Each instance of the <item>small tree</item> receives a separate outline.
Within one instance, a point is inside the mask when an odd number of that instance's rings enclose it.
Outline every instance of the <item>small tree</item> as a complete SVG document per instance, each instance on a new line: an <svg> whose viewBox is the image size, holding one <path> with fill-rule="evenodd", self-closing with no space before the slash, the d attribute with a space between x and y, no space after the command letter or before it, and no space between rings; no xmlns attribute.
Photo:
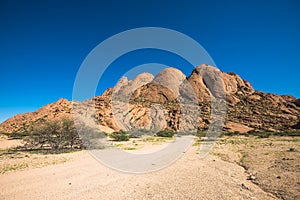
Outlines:
<svg viewBox="0 0 300 200"><path fill-rule="evenodd" d="M81 147L81 141L78 134L75 126L73 121L65 118L60 121L43 122L38 124L34 127L29 135L25 140L25 146L31 149L51 149L51 151L58 151L64 149L72 148L76 145Z"/></svg>
<svg viewBox="0 0 300 200"><path fill-rule="evenodd" d="M46 124L41 124L38 126L34 126L36 127L32 128L30 135L24 139L25 143L25 147L32 149L37 149L35 148L43 149L46 145L49 139L48 133L49 133L46 127Z"/></svg>
<svg viewBox="0 0 300 200"><path fill-rule="evenodd" d="M81 143L79 136L79 135L73 121L67 119L63 119L62 122L62 134L64 138L65 144L66 145L70 146L71 149L73 149L74 145L77 145Z"/></svg>

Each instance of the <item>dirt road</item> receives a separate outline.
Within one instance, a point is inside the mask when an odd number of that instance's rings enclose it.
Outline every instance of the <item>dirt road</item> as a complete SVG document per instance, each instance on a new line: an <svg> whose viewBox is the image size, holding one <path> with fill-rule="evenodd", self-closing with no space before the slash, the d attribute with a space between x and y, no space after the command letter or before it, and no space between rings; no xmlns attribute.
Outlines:
<svg viewBox="0 0 300 200"><path fill-rule="evenodd" d="M242 167L232 163L226 162L215 156L210 155L203 159L197 157L197 148L193 146L177 161L172 165L160 171L138 175L121 173L110 169L100 164L90 156L88 152L84 151L72 154L72 160L61 164L51 165L46 167L24 170L0 175L0 199L106 199L201 199L275 199L271 195L266 193L250 181L247 180L247 175Z"/></svg>

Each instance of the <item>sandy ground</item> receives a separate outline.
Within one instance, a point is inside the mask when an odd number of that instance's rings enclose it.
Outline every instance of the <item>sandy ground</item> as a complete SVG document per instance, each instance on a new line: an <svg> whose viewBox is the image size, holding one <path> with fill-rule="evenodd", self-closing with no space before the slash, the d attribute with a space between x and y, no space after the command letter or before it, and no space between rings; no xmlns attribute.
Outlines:
<svg viewBox="0 0 300 200"><path fill-rule="evenodd" d="M197 157L197 147L193 146L178 160L172 165L162 170L145 174L138 175L122 173L108 168L100 164L86 151L72 153L67 155L69 159L66 162L37 168L32 167L18 171L8 172L0 175L0 199L115 199L211 199L276 199L272 195L265 192L252 182L248 180L244 168L236 164L224 161L220 158L211 154L202 160Z"/></svg>
<svg viewBox="0 0 300 200"><path fill-rule="evenodd" d="M0 134L0 150L4 150L10 148L16 147L20 145L21 145L21 141L23 140L9 140L7 136Z"/></svg>
<svg viewBox="0 0 300 200"><path fill-rule="evenodd" d="M224 137L219 139L218 144L211 153L220 157L224 160L229 162L236 163L247 169L247 173L253 177L252 182L256 184L265 191L271 193L280 199L289 200L300 199L300 152L300 137L294 136L295 137L285 136L277 137L279 136L265 138L234 136L229 137Z"/></svg>

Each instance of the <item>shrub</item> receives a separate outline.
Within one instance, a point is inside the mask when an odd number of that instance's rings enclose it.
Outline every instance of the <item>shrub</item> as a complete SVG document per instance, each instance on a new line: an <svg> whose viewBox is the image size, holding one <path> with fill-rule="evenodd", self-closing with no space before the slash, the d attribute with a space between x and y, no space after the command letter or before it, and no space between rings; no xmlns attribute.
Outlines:
<svg viewBox="0 0 300 200"><path fill-rule="evenodd" d="M281 136L300 136L300 130L287 130L283 132L278 132L274 133L274 135Z"/></svg>
<svg viewBox="0 0 300 200"><path fill-rule="evenodd" d="M19 132L5 133L0 133L1 134L5 135L10 139L22 139L29 135L29 132L25 131L27 132Z"/></svg>
<svg viewBox="0 0 300 200"><path fill-rule="evenodd" d="M157 133L155 134L159 137L173 137L175 133L174 131L170 130L163 130L161 131L160 131Z"/></svg>
<svg viewBox="0 0 300 200"><path fill-rule="evenodd" d="M226 132L222 133L222 136L236 136L241 135L243 134L237 131L233 131L235 132Z"/></svg>
<svg viewBox="0 0 300 200"><path fill-rule="evenodd" d="M296 149L294 148L290 148L289 147L288 152L296 152Z"/></svg>
<svg viewBox="0 0 300 200"><path fill-rule="evenodd" d="M91 127L82 122L78 122L77 127L77 128L80 133L80 137L82 142L82 146L86 149L100 149L104 148L104 143L100 141L104 138L106 138L107 134L96 128Z"/></svg>
<svg viewBox="0 0 300 200"><path fill-rule="evenodd" d="M251 130L246 133L252 136L257 136L259 138L268 138L273 134L270 132L262 131L260 132L255 130Z"/></svg>
<svg viewBox="0 0 300 200"><path fill-rule="evenodd" d="M179 131L178 133L177 131L177 135L178 137L185 136L192 136L190 135L195 136L199 137L198 134L199 136L199 132L195 132L185 131Z"/></svg>
<svg viewBox="0 0 300 200"><path fill-rule="evenodd" d="M153 136L154 134L152 131L144 129L134 129L132 130L128 133L130 138L141 138L143 136Z"/></svg>
<svg viewBox="0 0 300 200"><path fill-rule="evenodd" d="M197 132L196 135L197 137L202 138L200 137L205 137L207 133L205 132Z"/></svg>
<svg viewBox="0 0 300 200"><path fill-rule="evenodd" d="M129 139L129 134L126 132L122 130L118 131L120 132L112 132L114 133L110 134L110 137L114 139L116 141L128 141Z"/></svg>

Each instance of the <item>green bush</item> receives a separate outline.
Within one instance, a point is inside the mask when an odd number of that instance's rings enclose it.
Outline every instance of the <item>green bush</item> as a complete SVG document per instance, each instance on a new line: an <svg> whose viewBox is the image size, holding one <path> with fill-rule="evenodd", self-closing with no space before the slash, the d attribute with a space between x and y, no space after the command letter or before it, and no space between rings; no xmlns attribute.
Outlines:
<svg viewBox="0 0 300 200"><path fill-rule="evenodd" d="M226 132L222 133L222 136L234 136L243 135L243 134L237 131L233 131L235 132Z"/></svg>
<svg viewBox="0 0 300 200"><path fill-rule="evenodd" d="M120 132L112 132L114 133L110 134L110 137L114 139L116 141L128 141L129 139L129 134L126 132L122 130L118 131Z"/></svg>
<svg viewBox="0 0 300 200"><path fill-rule="evenodd" d="M152 131L144 129L134 129L132 130L128 133L130 138L141 138L143 136L153 136L154 134Z"/></svg>
<svg viewBox="0 0 300 200"><path fill-rule="evenodd" d="M174 131L170 130L161 130L163 131L158 131L160 132L156 133L156 136L161 137L173 137L175 133Z"/></svg>
<svg viewBox="0 0 300 200"><path fill-rule="evenodd" d="M200 137L205 137L207 133L205 132L197 132L196 135L197 137L202 138Z"/></svg>
<svg viewBox="0 0 300 200"><path fill-rule="evenodd" d="M177 132L177 136L179 137L184 136L192 136L190 135L194 136L198 136L198 132L194 132L186 131L188 132L181 131L179 132Z"/></svg>

